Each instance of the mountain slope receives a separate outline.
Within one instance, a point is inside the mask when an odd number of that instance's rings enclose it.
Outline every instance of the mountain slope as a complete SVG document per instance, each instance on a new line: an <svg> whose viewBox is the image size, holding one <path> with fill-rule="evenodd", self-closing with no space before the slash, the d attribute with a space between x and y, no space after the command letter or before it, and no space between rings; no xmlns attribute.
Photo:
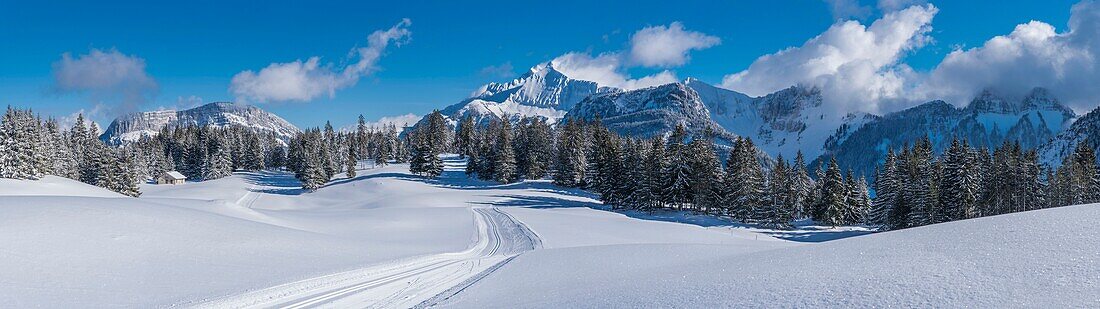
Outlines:
<svg viewBox="0 0 1100 309"><path fill-rule="evenodd" d="M217 102L182 111L168 110L141 112L122 116L113 121L107 129L99 138L105 142L116 145L136 141L143 137L156 135L163 126L177 127L193 125L198 126L208 125L221 127L228 126L243 126L257 131L272 132L282 139L287 140L301 130L280 117L254 106L237 104L226 102Z"/></svg>
<svg viewBox="0 0 1100 309"><path fill-rule="evenodd" d="M440 111L451 120L457 121L466 116L472 116L481 123L490 116L497 117L507 116L513 119L529 116L542 117L552 123L562 118L574 104L593 94L612 90L612 88L601 87L594 82L572 79L557 70L549 62L531 68L527 73L508 83L492 83L482 86L473 96Z"/></svg>
<svg viewBox="0 0 1100 309"><path fill-rule="evenodd" d="M1100 137L1100 106L1073 122L1071 126L1046 143L1040 146L1039 151L1041 161L1051 167L1061 166L1063 158L1071 154L1079 143L1091 141L1091 145L1094 150L1100 149L1100 144L1095 139Z"/></svg>
<svg viewBox="0 0 1100 309"><path fill-rule="evenodd" d="M823 104L823 96L818 88L795 86L761 97L753 98L737 92L713 86L694 79L688 79L685 83L697 92L709 111L710 118L731 133L753 139L754 143L771 156L781 154L788 158L793 158L799 150L808 158L814 158L822 153L827 143L836 143L844 139L853 131L868 122L875 120L876 116L863 113L838 113Z"/></svg>
<svg viewBox="0 0 1100 309"><path fill-rule="evenodd" d="M680 82L629 91L617 90L590 96L575 105L566 116L570 118L592 120L599 117L603 124L619 134L638 137L649 137L671 131L679 124L684 124L690 133L700 134L708 130L727 140L732 136L711 119L703 102L695 91Z"/></svg>
<svg viewBox="0 0 1100 309"><path fill-rule="evenodd" d="M978 95L966 108L957 108L942 101L933 101L911 108L886 115L861 127L842 142L827 145L826 153L816 161L820 163L835 156L842 167L851 168L858 174L869 175L875 166L882 162L888 149L897 149L926 136L932 141L934 150L939 152L946 148L955 136L975 146L994 147L1006 141L1019 141L1024 148L1034 148L1046 143L1076 119L1074 112L1061 104L1044 89L1037 88L1021 100L1012 100L996 96L988 91Z"/></svg>

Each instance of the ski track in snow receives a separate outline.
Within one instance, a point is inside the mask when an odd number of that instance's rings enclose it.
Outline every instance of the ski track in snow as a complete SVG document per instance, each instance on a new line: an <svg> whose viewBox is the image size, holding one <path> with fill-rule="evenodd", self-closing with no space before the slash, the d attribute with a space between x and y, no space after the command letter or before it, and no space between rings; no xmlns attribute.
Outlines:
<svg viewBox="0 0 1100 309"><path fill-rule="evenodd" d="M349 271L312 278L236 295L232 295L193 306L197 308L271 308L357 307L367 308L426 307L447 299L469 286L521 253L541 247L541 240L521 222L494 207L473 207L478 228L478 240L472 247L460 252L436 254L398 260ZM240 200L247 201L247 195Z"/></svg>

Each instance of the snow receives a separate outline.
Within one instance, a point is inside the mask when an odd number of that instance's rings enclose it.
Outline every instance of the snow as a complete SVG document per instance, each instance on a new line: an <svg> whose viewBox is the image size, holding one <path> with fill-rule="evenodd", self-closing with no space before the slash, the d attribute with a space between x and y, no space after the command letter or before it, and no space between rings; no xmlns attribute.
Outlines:
<svg viewBox="0 0 1100 309"><path fill-rule="evenodd" d="M1100 305L1100 242L1094 241L1100 234L1091 219L1100 216L1100 203L1035 211L946 223L806 245L766 249L751 246L660 244L579 247L540 250L524 254L445 303L445 307L690 307L694 308L727 307L1093 307Z"/></svg>
<svg viewBox="0 0 1100 309"><path fill-rule="evenodd" d="M80 197L99 197L114 198L123 197L123 195L97 187L57 176L48 175L36 181L20 180L0 178L0 195L6 199L13 196L57 196Z"/></svg>
<svg viewBox="0 0 1100 309"><path fill-rule="evenodd" d="M282 174L238 174L224 179L173 186L142 186L146 193L140 198L129 198L63 178L49 177L39 181L0 180L0 242L5 244L0 256L0 303L15 307L147 307L197 303L214 298L353 269L401 258L466 250L478 239L473 214L460 199L412 199L414 195L429 195L434 191L453 191L398 177L407 166L395 166L367 172L355 182L335 183L310 195L294 195ZM405 203L401 209L391 209L390 201ZM343 201L330 207L321 207L327 201ZM403 187L389 195L388 188ZM349 197L367 201L351 202Z"/></svg>
<svg viewBox="0 0 1100 309"><path fill-rule="evenodd" d="M1100 216L1100 205L1083 205L960 221L870 235L861 227L826 228L799 221L793 231L774 231L737 224L719 218L676 211L610 211L587 192L557 187L545 180L498 184L466 179L456 158L448 156L442 179L428 180L407 174L407 164L360 170L354 179L338 178L315 192L303 193L291 175L281 172L238 173L224 179L175 185L143 185L141 198L130 198L71 180L49 176L37 181L0 179L0 302L11 307L405 307L438 305L444 307L880 307L1096 307L1100 302L1100 236L1091 219Z"/></svg>

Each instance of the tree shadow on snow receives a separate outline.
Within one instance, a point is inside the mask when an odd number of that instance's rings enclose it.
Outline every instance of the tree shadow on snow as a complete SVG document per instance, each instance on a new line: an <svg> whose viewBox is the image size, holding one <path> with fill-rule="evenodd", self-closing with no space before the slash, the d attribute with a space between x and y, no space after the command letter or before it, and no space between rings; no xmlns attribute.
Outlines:
<svg viewBox="0 0 1100 309"><path fill-rule="evenodd" d="M492 197L504 198L504 200L492 202L472 202L475 204L490 205L500 207L521 207L538 209L561 208L570 208L585 207L597 209L603 208L603 205L595 202L571 200L556 197L546 196L507 195L495 195Z"/></svg>
<svg viewBox="0 0 1100 309"><path fill-rule="evenodd" d="M266 171L248 172L243 173L244 179L251 184L259 186L263 186L268 188L255 188L249 190L260 193L284 195L300 195L306 191L301 188L301 183L291 174L276 171L264 170Z"/></svg>

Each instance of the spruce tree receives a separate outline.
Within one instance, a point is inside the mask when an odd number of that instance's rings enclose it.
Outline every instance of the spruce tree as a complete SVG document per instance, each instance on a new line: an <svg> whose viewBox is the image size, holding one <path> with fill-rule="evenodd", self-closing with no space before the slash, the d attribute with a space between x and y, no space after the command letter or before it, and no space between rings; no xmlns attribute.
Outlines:
<svg viewBox="0 0 1100 309"><path fill-rule="evenodd" d="M845 217L847 210L847 188L845 184L838 164L834 158L831 158L823 180L822 193L820 209L823 209L822 216L813 219L822 224L832 226L838 226L846 223Z"/></svg>
<svg viewBox="0 0 1100 309"><path fill-rule="evenodd" d="M503 183L510 183L516 181L517 177L516 163L516 159L512 141L513 135L513 130L510 121L505 118L500 120L500 129L496 138L492 152L492 163L494 172L493 174L494 180Z"/></svg>
<svg viewBox="0 0 1100 309"><path fill-rule="evenodd" d="M690 181L692 173L689 158L689 151L684 143L687 135L685 127L679 123L671 134L670 134L665 154L665 161L668 163L665 168L663 178L665 182L662 199L661 197L662 202L668 205L673 205L677 210L681 210L684 205L693 201L692 192L690 186Z"/></svg>

